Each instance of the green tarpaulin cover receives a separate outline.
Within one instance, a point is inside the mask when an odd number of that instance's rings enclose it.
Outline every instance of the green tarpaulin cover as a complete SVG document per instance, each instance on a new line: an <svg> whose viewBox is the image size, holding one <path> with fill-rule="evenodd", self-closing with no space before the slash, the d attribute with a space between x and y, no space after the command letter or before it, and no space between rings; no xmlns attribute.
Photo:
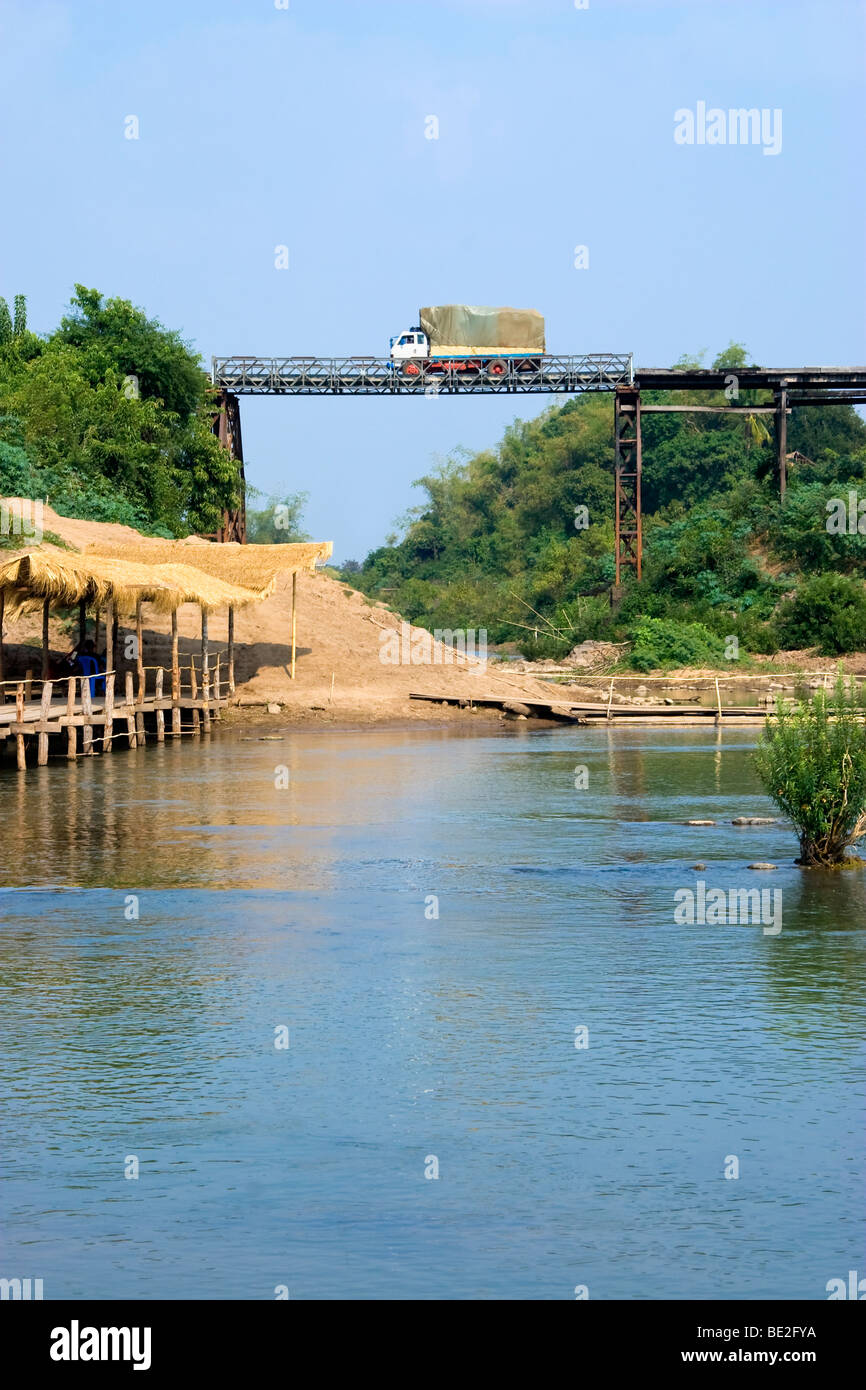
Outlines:
<svg viewBox="0 0 866 1390"><path fill-rule="evenodd" d="M520 349L535 353L545 353L544 318L536 310L460 305L421 307L419 321L433 348L444 346L498 349Z"/></svg>

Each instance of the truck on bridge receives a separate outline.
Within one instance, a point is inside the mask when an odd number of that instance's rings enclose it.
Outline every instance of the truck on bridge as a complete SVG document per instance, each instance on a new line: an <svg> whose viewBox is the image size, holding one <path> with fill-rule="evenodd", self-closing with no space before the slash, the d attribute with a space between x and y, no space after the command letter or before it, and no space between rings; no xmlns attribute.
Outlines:
<svg viewBox="0 0 866 1390"><path fill-rule="evenodd" d="M418 325L390 339L391 366L409 381L427 379L432 375L447 372L471 373L478 377L494 380L506 375L510 361L515 370L537 370L545 353L544 318L536 310L459 305L421 307Z"/></svg>

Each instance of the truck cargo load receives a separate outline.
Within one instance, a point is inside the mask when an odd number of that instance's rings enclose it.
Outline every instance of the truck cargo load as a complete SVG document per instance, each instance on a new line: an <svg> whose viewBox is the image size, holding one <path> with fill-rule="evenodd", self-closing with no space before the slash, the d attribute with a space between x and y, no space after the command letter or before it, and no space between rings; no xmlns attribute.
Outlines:
<svg viewBox="0 0 866 1390"><path fill-rule="evenodd" d="M431 353L449 352L490 354L491 350L497 353L519 353L545 354L544 318L535 310L514 308L459 305L421 307L419 318L420 325L429 340Z"/></svg>

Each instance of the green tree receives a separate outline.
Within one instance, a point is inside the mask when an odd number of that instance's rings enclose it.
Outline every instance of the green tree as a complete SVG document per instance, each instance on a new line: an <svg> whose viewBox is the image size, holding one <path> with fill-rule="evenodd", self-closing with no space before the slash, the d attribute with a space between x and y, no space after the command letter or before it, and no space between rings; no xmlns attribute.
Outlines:
<svg viewBox="0 0 866 1390"><path fill-rule="evenodd" d="M18 295L12 336L3 327L10 315L0 313L0 379L0 438L9 446L0 457L0 485L17 492L26 473L28 495L45 495L60 512L116 521L169 534L216 530L225 509L235 505L238 497L237 467L211 430L217 404L197 358L180 339L122 299L109 300L78 285L73 316L43 341L27 330L24 298ZM138 390L126 378L138 376Z"/></svg>
<svg viewBox="0 0 866 1390"><path fill-rule="evenodd" d="M199 357L181 338L177 332L165 329L156 319L149 319L143 310L120 298L105 299L97 290L76 284L71 303L73 311L64 317L54 337L79 351L83 370L93 384L104 379L109 371L137 378L141 396L159 398L168 410L185 419L196 411L203 402L206 380Z"/></svg>

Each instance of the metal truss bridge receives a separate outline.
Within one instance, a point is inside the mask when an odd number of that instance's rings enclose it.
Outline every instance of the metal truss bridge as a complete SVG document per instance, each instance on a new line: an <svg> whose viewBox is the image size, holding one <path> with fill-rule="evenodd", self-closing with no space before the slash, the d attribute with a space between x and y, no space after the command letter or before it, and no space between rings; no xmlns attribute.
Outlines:
<svg viewBox="0 0 866 1390"><path fill-rule="evenodd" d="M342 394L383 395L433 393L493 394L512 393L577 393L591 390L612 391L619 385L632 383L632 354L603 353L561 357L548 355L531 359L498 359L496 375L490 374L483 366L441 367L421 359L413 360L408 374L403 365L395 367L389 358L342 358L322 359L295 357L273 358L233 357L212 359L212 380L215 387L238 395L283 394L308 395L337 395Z"/></svg>
<svg viewBox="0 0 866 1390"><path fill-rule="evenodd" d="M640 580L642 552L641 476L642 466L641 416L658 412L695 412L774 416L778 487L784 499L788 466L787 421L792 407L866 404L866 367L744 368L740 370L634 368L632 354L601 353L578 356L543 356L530 359L498 359L493 372L483 365L461 369L420 360L394 367L390 358L228 357L212 359L212 383L219 393L219 408L213 430L236 460L243 480L239 396L244 395L338 395L547 394L614 393L614 425L616 560L616 595L624 569L633 569ZM691 402L657 403L644 399L644 391L725 393L727 405L702 405ZM245 540L244 504L226 516L217 540ZM746 402L744 393L768 392L766 400Z"/></svg>

